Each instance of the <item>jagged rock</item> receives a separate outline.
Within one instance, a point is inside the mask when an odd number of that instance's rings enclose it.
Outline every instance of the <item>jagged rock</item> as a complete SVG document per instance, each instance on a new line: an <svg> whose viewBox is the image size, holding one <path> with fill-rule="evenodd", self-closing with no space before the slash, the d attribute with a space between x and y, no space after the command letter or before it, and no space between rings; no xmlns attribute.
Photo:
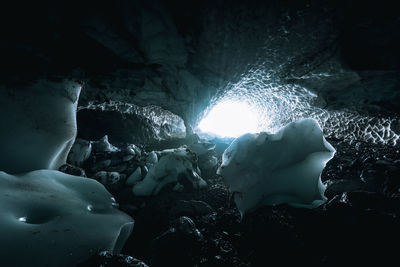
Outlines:
<svg viewBox="0 0 400 267"><path fill-rule="evenodd" d="M107 251L103 251L93 256L87 260L78 265L78 267L98 267L102 266L123 267L148 267L148 265L144 262L134 257L128 255L120 254L112 254L111 252Z"/></svg>
<svg viewBox="0 0 400 267"><path fill-rule="evenodd" d="M186 129L183 120L178 116L169 111L156 106L139 107L139 106L132 104L117 102L110 102L97 105L90 105L80 109L77 115L78 125L79 130L78 135L81 137L89 140L98 139L102 136L107 134L112 142L117 143L127 143L144 144L177 138L185 138L186 134Z"/></svg>

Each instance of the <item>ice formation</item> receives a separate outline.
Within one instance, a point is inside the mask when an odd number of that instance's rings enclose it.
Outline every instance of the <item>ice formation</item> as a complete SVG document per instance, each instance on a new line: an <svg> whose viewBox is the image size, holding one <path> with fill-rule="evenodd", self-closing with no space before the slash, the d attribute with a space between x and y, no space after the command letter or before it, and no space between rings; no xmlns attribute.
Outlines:
<svg viewBox="0 0 400 267"><path fill-rule="evenodd" d="M197 166L197 158L195 154L191 152L185 147L181 147L176 149L170 149L159 152L160 156L159 161L150 167L144 179L133 186L133 191L134 195L141 196L156 195L166 184L173 183L179 186L180 182L182 182L179 177L185 177L187 183L188 181L192 188L198 189L206 186L206 182L200 177L200 171Z"/></svg>
<svg viewBox="0 0 400 267"><path fill-rule="evenodd" d="M39 80L23 88L4 88L0 86L0 105L1 109L0 122L1 126L8 129L0 130L0 145L1 149L0 158L0 170L9 173L18 173L41 169L57 169L63 164L65 164L68 153L75 139L77 129L76 122L76 112L78 99L81 88L81 84L77 82L66 80L59 82L53 82L46 80Z"/></svg>
<svg viewBox="0 0 400 267"><path fill-rule="evenodd" d="M6 266L75 266L79 262L85 260L93 254L103 250L119 252L129 236L133 226L133 222L131 218L117 209L115 201L102 185L94 180L65 174L57 171L49 170L39 170L19 175L11 175L0 171L0 234L1 238L0 245L0 262Z"/></svg>
<svg viewBox="0 0 400 267"><path fill-rule="evenodd" d="M275 205L285 203L295 206L312 208L321 204L327 199L324 195L325 187L321 182L320 175L327 162L334 156L335 150L325 139L321 129L315 119L306 119L291 123L280 129L275 135L264 132L257 134L247 134L235 139L223 154L222 164L218 170L218 174L222 175L226 184L234 195L234 199L239 210L243 214L263 205Z"/></svg>
<svg viewBox="0 0 400 267"><path fill-rule="evenodd" d="M66 163L67 156L74 142L77 133L76 112L81 83L69 80L50 81L46 80L38 80L27 85L11 88L0 87L0 123L3 127L0 134L0 266L73 266L102 250L119 252L133 229L133 221L129 216L118 210L116 202L103 186L94 180L70 175L54 170ZM87 159L91 152L91 143L82 140L77 142L69 161L78 165ZM98 142L93 142L93 150L108 144L106 137Z"/></svg>

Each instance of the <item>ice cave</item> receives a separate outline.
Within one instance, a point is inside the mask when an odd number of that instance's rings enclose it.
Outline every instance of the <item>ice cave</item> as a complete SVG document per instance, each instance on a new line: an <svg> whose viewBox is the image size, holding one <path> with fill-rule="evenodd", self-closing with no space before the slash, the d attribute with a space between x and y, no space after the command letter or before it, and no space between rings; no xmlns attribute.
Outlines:
<svg viewBox="0 0 400 267"><path fill-rule="evenodd" d="M372 264L386 266L398 261L396 245L400 239L400 15L393 1L331 0L247 0L145 0L86 1L61 0L57 1L6 1L0 9L0 266L92 267L109 266L121 267L172 266L195 267L294 266L339 266Z"/></svg>

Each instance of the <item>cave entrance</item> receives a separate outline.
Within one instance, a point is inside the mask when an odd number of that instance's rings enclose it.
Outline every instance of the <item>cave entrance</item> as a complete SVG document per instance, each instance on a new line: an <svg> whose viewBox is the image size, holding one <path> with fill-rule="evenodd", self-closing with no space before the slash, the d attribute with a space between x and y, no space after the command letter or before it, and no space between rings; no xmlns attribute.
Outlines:
<svg viewBox="0 0 400 267"><path fill-rule="evenodd" d="M204 133L214 135L221 137L233 137L235 138L246 133L254 133L259 132L259 115L256 109L250 105L246 101L232 100L224 100L219 102L207 112L198 125L199 130Z"/></svg>

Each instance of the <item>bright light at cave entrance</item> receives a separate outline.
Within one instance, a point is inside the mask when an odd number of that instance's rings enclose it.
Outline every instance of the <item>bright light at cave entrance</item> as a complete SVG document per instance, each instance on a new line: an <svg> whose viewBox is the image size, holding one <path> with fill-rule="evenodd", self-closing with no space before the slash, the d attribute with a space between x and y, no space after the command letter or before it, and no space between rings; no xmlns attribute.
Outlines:
<svg viewBox="0 0 400 267"><path fill-rule="evenodd" d="M258 132L258 115L256 111L247 104L243 102L240 102L228 100L219 103L214 107L211 110L206 117L202 119L198 127L202 132L211 133L218 135L222 137L237 137L246 133L253 133Z"/></svg>

